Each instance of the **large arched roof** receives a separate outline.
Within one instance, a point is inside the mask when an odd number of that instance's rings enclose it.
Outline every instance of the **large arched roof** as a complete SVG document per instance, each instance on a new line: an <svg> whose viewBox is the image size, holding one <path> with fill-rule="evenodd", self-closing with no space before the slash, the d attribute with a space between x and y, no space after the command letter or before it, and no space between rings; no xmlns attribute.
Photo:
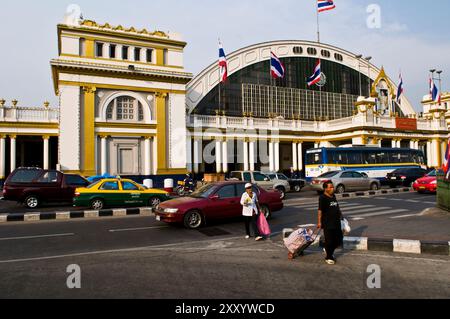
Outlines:
<svg viewBox="0 0 450 319"><path fill-rule="evenodd" d="M246 47L227 55L228 65L228 74L231 75L251 65L261 62L266 61L270 59L270 51L273 51L279 58L298 57L319 58L341 64L360 72L364 75L369 77L369 66L370 68L370 78L375 81L381 69L368 62L363 59L358 59L355 54L340 48L334 46L316 42L297 40L284 40L282 41L277 41L261 43ZM218 85L219 81L219 73L218 62L215 62L201 72L190 81L187 86L187 95L186 99L187 109L190 114L193 111L206 95ZM404 114L415 114L414 109L408 99L403 96L401 108ZM314 48L317 53L316 55L308 53L308 48ZM325 50L330 53L329 57L321 55L321 50ZM392 85L397 89L397 84L390 80ZM297 47L302 47L301 54L298 49L294 50ZM339 59L335 58L337 54Z"/></svg>

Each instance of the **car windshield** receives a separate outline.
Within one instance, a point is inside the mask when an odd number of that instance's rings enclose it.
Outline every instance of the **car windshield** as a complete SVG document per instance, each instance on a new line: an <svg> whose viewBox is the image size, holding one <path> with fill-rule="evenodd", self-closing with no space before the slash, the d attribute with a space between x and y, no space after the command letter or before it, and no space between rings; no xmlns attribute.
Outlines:
<svg viewBox="0 0 450 319"><path fill-rule="evenodd" d="M197 198L207 198L214 192L216 188L214 184L209 184L202 187L195 192L190 195L190 197Z"/></svg>
<svg viewBox="0 0 450 319"><path fill-rule="evenodd" d="M339 173L338 171L333 171L335 172L331 172L325 173L319 176L319 178L328 178L333 177Z"/></svg>
<svg viewBox="0 0 450 319"><path fill-rule="evenodd" d="M101 182L101 180L98 181L87 186L86 188L89 189L93 188Z"/></svg>
<svg viewBox="0 0 450 319"><path fill-rule="evenodd" d="M437 171L435 170L431 172L426 176L431 177L436 177L437 175Z"/></svg>

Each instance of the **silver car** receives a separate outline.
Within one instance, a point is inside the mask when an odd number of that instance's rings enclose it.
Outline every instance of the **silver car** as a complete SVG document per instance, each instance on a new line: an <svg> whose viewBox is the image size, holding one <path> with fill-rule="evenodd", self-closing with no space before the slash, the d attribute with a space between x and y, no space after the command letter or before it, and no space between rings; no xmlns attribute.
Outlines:
<svg viewBox="0 0 450 319"><path fill-rule="evenodd" d="M313 178L311 185L313 189L319 193L323 193L323 184L328 181L332 182L335 188L335 192L338 194L342 194L346 192L354 191L377 190L381 187L380 181L376 179L370 178L365 174L360 173L355 171L336 171L323 174L317 178Z"/></svg>

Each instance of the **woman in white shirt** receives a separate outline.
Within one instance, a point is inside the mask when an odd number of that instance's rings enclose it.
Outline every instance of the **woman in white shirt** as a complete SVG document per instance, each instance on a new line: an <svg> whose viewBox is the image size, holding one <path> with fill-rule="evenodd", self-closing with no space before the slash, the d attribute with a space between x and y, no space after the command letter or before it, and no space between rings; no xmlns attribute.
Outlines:
<svg viewBox="0 0 450 319"><path fill-rule="evenodd" d="M253 185L249 183L245 185L246 191L242 196L241 200L241 204L243 207L243 214L245 222L246 232L246 239L249 239L251 237L250 232L250 224L251 224L257 241L258 241L264 238L260 236L257 226L257 219L261 210L259 204L257 196L252 189Z"/></svg>

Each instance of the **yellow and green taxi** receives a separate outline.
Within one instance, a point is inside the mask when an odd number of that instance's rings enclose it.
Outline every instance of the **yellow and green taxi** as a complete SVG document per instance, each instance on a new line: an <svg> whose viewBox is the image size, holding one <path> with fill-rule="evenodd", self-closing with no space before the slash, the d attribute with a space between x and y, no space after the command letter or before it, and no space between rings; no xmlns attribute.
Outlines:
<svg viewBox="0 0 450 319"><path fill-rule="evenodd" d="M171 199L169 193L165 191L154 189L148 189L143 186L138 184L131 180L116 178L109 179L102 179L92 184L85 188L77 188L75 191L75 196L73 200L74 207L90 207L95 210L100 210L106 207L141 206L149 206L154 208L160 204L160 203Z"/></svg>

